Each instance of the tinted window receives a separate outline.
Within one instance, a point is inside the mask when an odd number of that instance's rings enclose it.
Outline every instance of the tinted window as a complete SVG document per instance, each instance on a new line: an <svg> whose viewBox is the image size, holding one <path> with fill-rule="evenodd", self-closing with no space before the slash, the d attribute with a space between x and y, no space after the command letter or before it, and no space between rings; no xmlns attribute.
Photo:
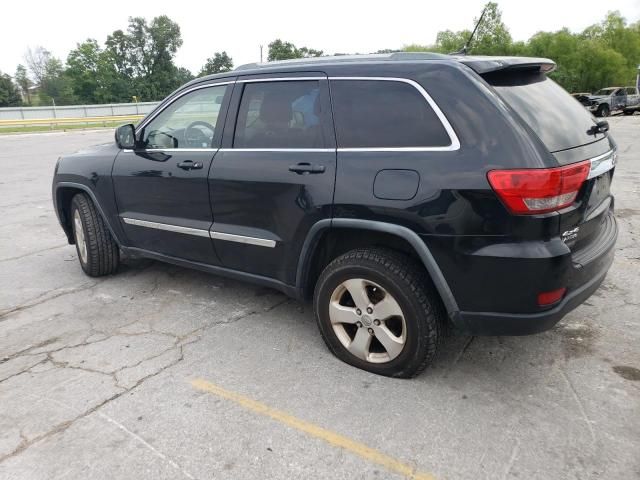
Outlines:
<svg viewBox="0 0 640 480"><path fill-rule="evenodd" d="M440 120L419 91L411 84L395 81L359 80L335 80L330 83L338 147L349 148L437 147L450 145L451 141Z"/></svg>
<svg viewBox="0 0 640 480"><path fill-rule="evenodd" d="M324 145L320 120L321 109L319 95L319 81L277 81L275 82L251 83L245 84L237 120L233 147L238 148L322 148Z"/></svg>
<svg viewBox="0 0 640 480"><path fill-rule="evenodd" d="M196 90L181 97L176 100L166 108L147 125L145 126L143 140L147 148L211 148L215 134L221 133L217 131L218 116L227 85L222 85Z"/></svg>
<svg viewBox="0 0 640 480"><path fill-rule="evenodd" d="M636 89L633 87L627 87L627 89L626 90L628 95L635 95L636 93Z"/></svg>
<svg viewBox="0 0 640 480"><path fill-rule="evenodd" d="M592 116L580 103L575 101L567 92L553 81L542 74L500 74L484 76L499 94L522 118L540 138L551 152L567 149L589 143L603 137L602 133L596 136L587 132L595 123Z"/></svg>

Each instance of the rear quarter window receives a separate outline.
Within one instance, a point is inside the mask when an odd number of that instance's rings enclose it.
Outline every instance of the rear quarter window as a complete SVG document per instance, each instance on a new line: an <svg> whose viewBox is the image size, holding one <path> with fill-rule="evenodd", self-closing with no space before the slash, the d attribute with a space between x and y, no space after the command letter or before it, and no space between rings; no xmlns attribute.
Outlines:
<svg viewBox="0 0 640 480"><path fill-rule="evenodd" d="M448 147L452 142L442 123L423 95L413 85L399 81L374 80L331 80L331 91L338 148L394 148L419 147Z"/></svg>

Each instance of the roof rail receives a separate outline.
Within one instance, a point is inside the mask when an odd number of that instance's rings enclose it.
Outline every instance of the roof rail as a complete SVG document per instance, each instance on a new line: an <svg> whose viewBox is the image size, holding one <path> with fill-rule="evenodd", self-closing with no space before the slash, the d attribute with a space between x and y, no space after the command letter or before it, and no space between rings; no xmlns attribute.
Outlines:
<svg viewBox="0 0 640 480"><path fill-rule="evenodd" d="M317 63L343 63L369 61L407 61L430 60L436 60L450 58L446 55L430 52L393 52L395 53L375 54L339 55L316 57L309 57L258 63L260 62L244 64L236 67L236 71L292 65L307 65Z"/></svg>

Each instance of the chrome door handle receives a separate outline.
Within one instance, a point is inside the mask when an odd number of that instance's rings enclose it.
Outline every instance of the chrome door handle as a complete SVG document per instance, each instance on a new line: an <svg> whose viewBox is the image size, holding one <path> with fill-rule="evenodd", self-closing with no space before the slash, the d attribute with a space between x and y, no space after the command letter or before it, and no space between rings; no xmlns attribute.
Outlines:
<svg viewBox="0 0 640 480"><path fill-rule="evenodd" d="M289 171L299 174L315 174L324 173L325 169L325 165L317 165L319 164L312 165L308 163L301 163L289 166Z"/></svg>
<svg viewBox="0 0 640 480"><path fill-rule="evenodd" d="M191 160L186 160L177 164L178 167L185 170L189 170L202 169L204 165L200 162L195 162Z"/></svg>

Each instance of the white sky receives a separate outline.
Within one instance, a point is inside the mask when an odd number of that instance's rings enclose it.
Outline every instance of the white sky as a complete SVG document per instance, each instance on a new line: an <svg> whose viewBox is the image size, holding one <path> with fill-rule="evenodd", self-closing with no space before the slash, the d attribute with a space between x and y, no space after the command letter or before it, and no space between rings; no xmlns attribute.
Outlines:
<svg viewBox="0 0 640 480"><path fill-rule="evenodd" d="M4 0L0 20L0 71L13 75L17 63L24 63L25 48L42 45L64 61L68 53L77 43L94 37L102 46L108 34L117 29L126 29L128 16L143 16L149 19L164 13L180 25L184 43L177 55L176 64L197 73L207 58L216 51L227 50L236 65L259 61L259 45L263 44L266 58L267 43L276 38L330 53L367 53L386 48L396 48L410 43L433 44L438 31L446 29L457 30L471 27L486 0L421 0L417 1L337 0L188 1L181 0L34 0L18 1ZM640 0L534 0L498 0L506 24L515 40L525 40L538 31L555 31L565 26L575 32L602 20L609 10L620 10L630 23L640 20Z"/></svg>

